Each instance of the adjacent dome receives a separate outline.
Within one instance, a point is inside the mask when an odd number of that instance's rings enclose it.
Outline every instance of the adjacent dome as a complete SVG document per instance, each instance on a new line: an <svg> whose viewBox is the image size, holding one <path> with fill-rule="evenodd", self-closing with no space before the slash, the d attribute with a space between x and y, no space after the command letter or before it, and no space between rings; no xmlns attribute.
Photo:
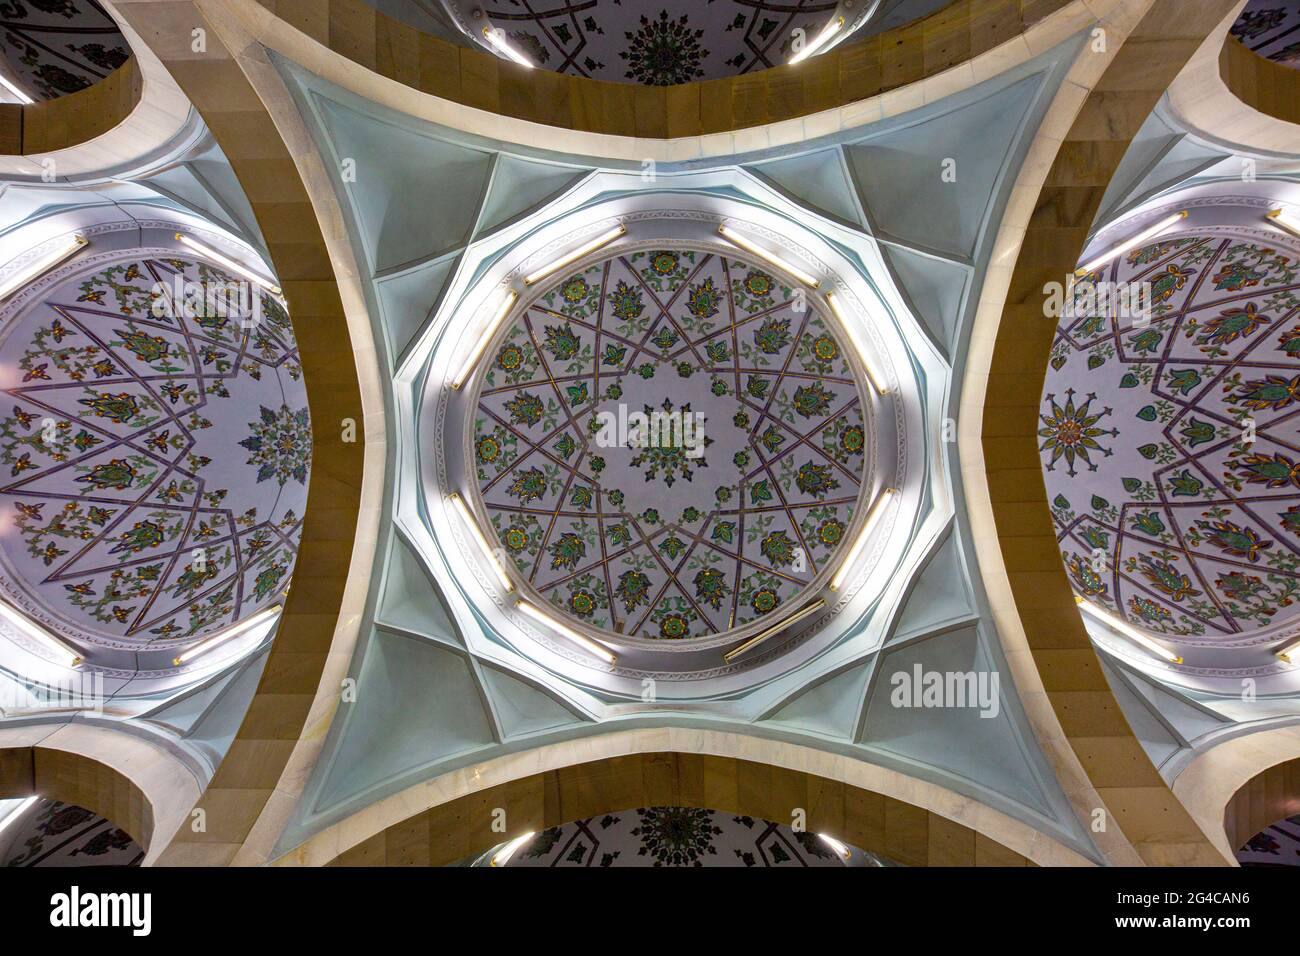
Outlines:
<svg viewBox="0 0 1300 956"><path fill-rule="evenodd" d="M1 315L0 380L5 400L0 412L0 558L8 596L34 618L75 642L125 650L178 646L217 631L280 599L293 570L307 497L311 441L306 395L290 319L279 299L258 291L260 319L243 329L240 319L206 311L177 315L175 296L235 280L210 264L165 249L137 249L76 263L46 279L44 294L19 298Z"/></svg>
<svg viewBox="0 0 1300 956"><path fill-rule="evenodd" d="M0 5L0 30L5 70L8 78L34 100L49 100L84 89L98 82L123 65L131 55L129 45L115 22L95 0L21 0Z"/></svg>
<svg viewBox="0 0 1300 956"><path fill-rule="evenodd" d="M1249 49L1282 65L1293 68L1300 68L1300 21L1300 0L1250 0L1231 29L1231 35L1240 41Z"/></svg>
<svg viewBox="0 0 1300 956"><path fill-rule="evenodd" d="M859 505L870 447L864 385L836 328L815 299L749 261L691 248L667 248L612 257L553 283L518 312L488 352L475 406L472 457L483 511L523 586L582 626L626 637L677 640L715 635L797 607L800 597L831 573Z"/></svg>
<svg viewBox="0 0 1300 956"><path fill-rule="evenodd" d="M1047 490L1064 562L1077 593L1151 633L1228 640L1293 621L1300 607L1300 298L1300 245L1281 235L1262 240L1258 229L1202 228L1136 249L1080 281L1084 284L1112 283L1111 290L1149 282L1153 307L1147 324L1100 310L1061 321L1047 372L1039 432Z"/></svg>
<svg viewBox="0 0 1300 956"><path fill-rule="evenodd" d="M561 4L522 6L512 0L440 0L450 18L479 43L484 26L502 30L506 39L536 67L602 80L664 86L741 74L784 64L791 58L796 29L811 42L831 21L843 16L846 21L837 41L853 29L872 4L835 3L824 0L710 0L664 0L653 5L597 0L577 6Z"/></svg>

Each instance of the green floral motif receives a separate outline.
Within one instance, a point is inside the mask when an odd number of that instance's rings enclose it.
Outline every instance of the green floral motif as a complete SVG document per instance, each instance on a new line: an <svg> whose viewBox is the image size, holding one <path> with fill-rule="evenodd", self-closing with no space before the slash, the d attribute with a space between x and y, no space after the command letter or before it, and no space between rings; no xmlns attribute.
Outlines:
<svg viewBox="0 0 1300 956"><path fill-rule="evenodd" d="M522 504L542 498L547 492L547 481L541 469L531 468L518 474L510 486L508 493Z"/></svg>
<svg viewBox="0 0 1300 956"><path fill-rule="evenodd" d="M784 567L793 563L797 546L785 531L777 531L764 536L760 546L760 552L774 568Z"/></svg>
<svg viewBox="0 0 1300 956"><path fill-rule="evenodd" d="M695 596L697 600L715 609L719 609L724 599L731 593L727 578L719 569L709 567L701 569L694 578Z"/></svg>
<svg viewBox="0 0 1300 956"><path fill-rule="evenodd" d="M799 386L795 391L792 404L795 411L804 418L808 419L825 417L829 412L831 403L836 397L834 393L826 389L818 382L807 386Z"/></svg>
<svg viewBox="0 0 1300 956"><path fill-rule="evenodd" d="M773 318L763 321L753 334L754 343L758 350L765 355L777 355L792 342L792 335L790 329L790 320L786 318L782 319Z"/></svg>
<svg viewBox="0 0 1300 956"><path fill-rule="evenodd" d="M620 319L627 321L634 320L644 312L645 306L641 292L620 279L614 288L608 295L612 313Z"/></svg>
<svg viewBox="0 0 1300 956"><path fill-rule="evenodd" d="M718 313L722 295L714 285L711 275L700 283L691 286L688 295L687 308L696 319L706 319L710 318Z"/></svg>
<svg viewBox="0 0 1300 956"><path fill-rule="evenodd" d="M623 605L625 611L631 612L642 605L649 603L649 578L642 572L635 570L628 570L621 574L614 592Z"/></svg>
<svg viewBox="0 0 1300 956"><path fill-rule="evenodd" d="M552 557L551 564L551 569L574 569L580 561L586 556L586 544L578 535L571 532L564 532L549 546L548 550Z"/></svg>
<svg viewBox="0 0 1300 956"><path fill-rule="evenodd" d="M544 413L544 406L540 397L532 393L526 392L518 392L514 398L506 402L505 406L511 417L511 424L520 424L531 427L540 422Z"/></svg>

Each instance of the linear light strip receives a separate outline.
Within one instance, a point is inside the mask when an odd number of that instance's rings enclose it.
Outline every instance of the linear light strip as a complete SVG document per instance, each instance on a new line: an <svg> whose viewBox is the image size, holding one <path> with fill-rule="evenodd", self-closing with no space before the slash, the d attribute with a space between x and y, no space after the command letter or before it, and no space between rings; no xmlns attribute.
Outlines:
<svg viewBox="0 0 1300 956"><path fill-rule="evenodd" d="M568 253L537 270L524 278L525 285L532 285L559 270L604 246L625 234L627 230L624 225L620 224Z"/></svg>
<svg viewBox="0 0 1300 956"><path fill-rule="evenodd" d="M483 34L490 44L514 62L527 68L534 68L534 64L520 51L513 46L505 37L504 29L498 27L484 26Z"/></svg>
<svg viewBox="0 0 1300 956"><path fill-rule="evenodd" d="M235 260L179 232L174 237L184 245L205 256L214 260L229 269L241 275L275 295L280 295L282 291L281 287L269 279L257 273Z"/></svg>
<svg viewBox="0 0 1300 956"><path fill-rule="evenodd" d="M84 661L81 654L6 601L0 601L0 616L47 649L58 655L66 666L77 667Z"/></svg>
<svg viewBox="0 0 1300 956"><path fill-rule="evenodd" d="M19 98L21 105L33 105L35 101L33 98L2 74L0 74L0 84L6 89Z"/></svg>
<svg viewBox="0 0 1300 956"><path fill-rule="evenodd" d="M484 328L467 358L451 383L452 388L458 390L471 375L479 360L500 326L510 312L518 296L513 290L507 290L488 324Z"/></svg>
<svg viewBox="0 0 1300 956"><path fill-rule="evenodd" d="M88 245L88 240L80 234L76 234L66 241L18 272L0 285L0 299L6 298L43 274L61 263Z"/></svg>
<svg viewBox="0 0 1300 956"><path fill-rule="evenodd" d="M805 45L787 62L791 65L797 64L817 53L822 47L844 27L845 19L841 16L828 22L814 39Z"/></svg>
<svg viewBox="0 0 1300 956"><path fill-rule="evenodd" d="M876 392L882 396L888 395L889 391L883 384L883 380L874 366L858 334L852 327L838 304L839 300L832 292L826 292L825 298L831 310L841 327L849 338L864 367L869 381Z"/></svg>
<svg viewBox="0 0 1300 956"><path fill-rule="evenodd" d="M840 587L865 546L868 538L884 509L895 493L895 488L886 488L872 503L863 527L848 554L840 564L830 582L829 587L830 591L837 591Z"/></svg>
<svg viewBox="0 0 1300 956"><path fill-rule="evenodd" d="M740 248L766 261L775 267L793 276L802 283L814 289L819 287L820 280L779 256L764 249L745 236L723 224L719 229L719 234L725 239Z"/></svg>
<svg viewBox="0 0 1300 956"><path fill-rule="evenodd" d="M497 558L496 551L492 549L477 523L473 518L464 499L457 492L448 496L448 500L479 547L488 558L504 591L510 594L514 589L514 585Z"/></svg>
<svg viewBox="0 0 1300 956"><path fill-rule="evenodd" d="M524 600L519 600L516 605L520 611L577 644L608 663L612 664L617 660L616 656L603 645L590 639L571 628L558 621L534 605Z"/></svg>
<svg viewBox="0 0 1300 956"><path fill-rule="evenodd" d="M724 662L729 663L735 658L746 653L782 631L791 627L799 621L820 610L826 605L825 600L819 598L799 610L783 620L759 633L723 655Z"/></svg>
<svg viewBox="0 0 1300 956"><path fill-rule="evenodd" d="M830 847L843 861L847 863L851 856L851 851L844 843L824 833L819 833L818 837Z"/></svg>
<svg viewBox="0 0 1300 956"><path fill-rule="evenodd" d="M16 821L31 808L40 797L37 795L32 795L22 800L22 802L9 813L0 819L0 832L2 832L9 826Z"/></svg>
<svg viewBox="0 0 1300 956"><path fill-rule="evenodd" d="M536 831L530 831L515 838L507 843L494 854L490 861L490 867L502 867L506 865L517 850L536 835Z"/></svg>
<svg viewBox="0 0 1300 956"><path fill-rule="evenodd" d="M1300 637L1296 637L1275 649L1274 654L1285 663L1292 663L1292 659L1289 652L1300 646Z"/></svg>
<svg viewBox="0 0 1300 956"><path fill-rule="evenodd" d="M1139 246L1158 235L1166 231L1188 216L1188 210L1183 210L1141 231L1119 245L1098 256L1076 269L1075 277L1085 276L1099 266Z"/></svg>
<svg viewBox="0 0 1300 956"><path fill-rule="evenodd" d="M191 647L173 659L173 665L179 666L218 647L279 615L283 609L282 605L276 604L261 610L244 620L222 631Z"/></svg>
<svg viewBox="0 0 1300 956"><path fill-rule="evenodd" d="M1081 610L1155 655L1171 663L1178 664L1184 663L1182 657L1147 637L1125 622L1110 615L1077 595L1075 599Z"/></svg>
<svg viewBox="0 0 1300 956"><path fill-rule="evenodd" d="M1273 224L1295 236L1300 237L1300 223L1286 215L1282 208L1271 210L1265 216L1270 220Z"/></svg>

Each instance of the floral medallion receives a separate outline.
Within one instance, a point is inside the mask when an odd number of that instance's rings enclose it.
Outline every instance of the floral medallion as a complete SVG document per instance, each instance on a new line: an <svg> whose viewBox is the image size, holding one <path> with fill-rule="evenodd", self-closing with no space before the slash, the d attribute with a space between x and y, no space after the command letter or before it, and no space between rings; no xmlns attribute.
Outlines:
<svg viewBox="0 0 1300 956"><path fill-rule="evenodd" d="M1263 241L1256 236L1219 231L1212 235L1183 235L1138 248L1080 281L1096 289L1148 285L1152 305L1148 321L1101 305L1062 320L1053 349L1040 418L1040 451L1063 559L1077 594L1149 631L1168 635L1233 637L1292 619L1300 607L1300 369L1300 250L1294 240Z"/></svg>
<svg viewBox="0 0 1300 956"><path fill-rule="evenodd" d="M709 637L795 607L803 592L834 562L858 504L870 445L858 376L845 354L840 333L814 302L756 264L697 249L644 250L609 259L555 281L517 314L488 351L477 393L470 448L490 537L500 542L518 578L554 609L596 630L646 639L680 640Z"/></svg>
<svg viewBox="0 0 1300 956"><path fill-rule="evenodd" d="M276 600L288 584L297 552L311 459L311 432L304 385L290 318L277 300L262 294L253 321L206 307L192 291L235 281L229 276L189 257L159 254L129 254L53 285L47 295L7 316L7 332L0 350L0 480L0 548L7 587L45 623L75 639L121 647L156 641L180 642L209 634ZM192 308L176 307L189 293Z"/></svg>

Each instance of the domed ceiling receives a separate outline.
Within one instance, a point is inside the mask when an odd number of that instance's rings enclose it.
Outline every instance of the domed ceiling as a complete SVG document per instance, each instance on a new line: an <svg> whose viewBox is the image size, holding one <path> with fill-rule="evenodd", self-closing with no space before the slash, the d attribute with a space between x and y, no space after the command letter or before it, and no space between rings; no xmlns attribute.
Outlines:
<svg viewBox="0 0 1300 956"><path fill-rule="evenodd" d="M1300 246L1283 236L1262 240L1258 230L1215 228L1174 236L1134 250L1081 279L1081 285L1150 283L1153 306L1149 323L1109 316L1097 310L1061 321L1045 383L1039 435L1048 494L1066 566L1077 594L1152 633L1227 640L1294 620L1300 605L1300 438L1297 434L1300 391Z"/></svg>
<svg viewBox="0 0 1300 956"><path fill-rule="evenodd" d="M793 831L789 826L715 810L679 807L648 807L616 812L546 829L518 847L504 865L512 867L783 867L790 868L882 865L871 854L840 844L848 859L815 833Z"/></svg>
<svg viewBox="0 0 1300 956"><path fill-rule="evenodd" d="M1250 0L1231 29L1231 34L1255 52L1290 68L1300 68L1300 0Z"/></svg>
<svg viewBox="0 0 1300 956"><path fill-rule="evenodd" d="M808 295L753 263L695 248L637 251L600 262L545 287L507 327L489 352L475 411L473 456L481 498L493 529L520 579L570 618L599 630L648 639L684 639L718 634L797 604L800 595L828 575L849 533L867 469L869 441L861 382L831 317Z"/></svg>
<svg viewBox="0 0 1300 956"><path fill-rule="evenodd" d="M502 30L510 43L537 67L605 80L664 86L749 72L785 63L791 55L794 31L801 28L810 42L833 18L844 15L847 22L840 36L848 33L872 4L838 3L834 0L666 0L653 4L598 0L577 4L521 4L515 0L441 0L454 21L480 43L485 25Z"/></svg>
<svg viewBox="0 0 1300 956"><path fill-rule="evenodd" d="M10 78L34 100L51 99L91 86L124 64L130 55L129 45L114 21L95 0L9 0L0 4L0 32L3 36L3 54Z"/></svg>
<svg viewBox="0 0 1300 956"><path fill-rule="evenodd" d="M104 254L46 277L39 295L20 296L1 313L0 384L6 398L0 413L0 552L6 593L36 619L74 641L127 650L181 646L279 600L290 579L306 502L311 442L305 387L289 317L278 299L260 292L252 320L185 305L191 291L235 282L232 276L190 256L159 248Z"/></svg>

